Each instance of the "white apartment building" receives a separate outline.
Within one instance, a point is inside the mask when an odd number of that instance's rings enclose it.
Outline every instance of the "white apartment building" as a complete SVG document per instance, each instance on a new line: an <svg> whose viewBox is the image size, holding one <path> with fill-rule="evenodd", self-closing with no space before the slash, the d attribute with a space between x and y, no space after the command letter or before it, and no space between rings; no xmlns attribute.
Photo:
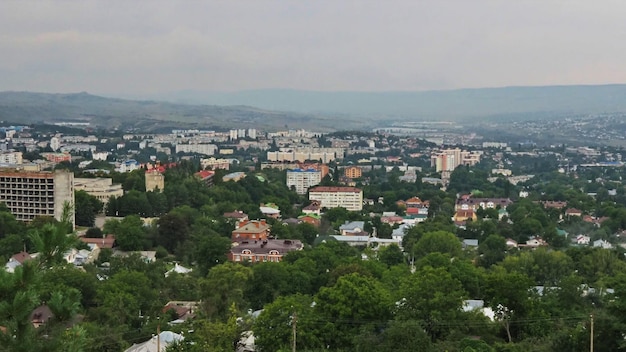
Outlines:
<svg viewBox="0 0 626 352"><path fill-rule="evenodd" d="M121 184L113 184L111 178L74 178L74 190L82 190L90 195L95 197L106 205L111 197L120 197L124 195L124 192Z"/></svg>
<svg viewBox="0 0 626 352"><path fill-rule="evenodd" d="M342 159L344 156L344 150L341 148L298 148L291 150L284 150L272 152L267 152L267 159L271 162L284 162L288 161L291 162L298 161L302 162L309 161L320 161L324 164L336 159Z"/></svg>
<svg viewBox="0 0 626 352"><path fill-rule="evenodd" d="M4 152L0 153L0 163L5 164L18 164L18 165L23 163L23 157L22 152L14 151L6 151L8 152Z"/></svg>
<svg viewBox="0 0 626 352"><path fill-rule="evenodd" d="M316 200L320 202L321 207L328 208L342 207L350 211L361 211L363 207L363 194L362 190L354 187L336 187L318 186L309 190L309 200Z"/></svg>
<svg viewBox="0 0 626 352"><path fill-rule="evenodd" d="M64 204L74 207L74 189L73 185L74 175L70 172L59 170L54 172L46 171L33 172L10 169L1 169L0 174L0 202L4 203L17 220L24 221L32 221L35 217L50 216L58 220L62 220ZM71 212L71 223L74 224L74 212Z"/></svg>
<svg viewBox="0 0 626 352"><path fill-rule="evenodd" d="M248 137L252 139L256 139L257 137L257 133L256 129L248 129Z"/></svg>
<svg viewBox="0 0 626 352"><path fill-rule="evenodd" d="M321 181L321 171L312 169L295 169L287 171L286 184L288 188L295 187L296 193L301 194L305 194L310 187L318 185Z"/></svg>
<svg viewBox="0 0 626 352"><path fill-rule="evenodd" d="M447 149L437 153L434 153L431 157L431 166L435 167L437 172L454 171L458 166L463 165L473 166L480 162L481 153L477 152L464 151L458 148L453 149Z"/></svg>
<svg viewBox="0 0 626 352"><path fill-rule="evenodd" d="M200 164L203 170L204 169L208 169L213 170L220 169L229 170L230 162L228 159L222 159L224 158L217 159L213 157L209 158L203 158L200 160Z"/></svg>
<svg viewBox="0 0 626 352"><path fill-rule="evenodd" d="M214 155L218 149L215 144L176 144L176 153L194 153L208 155Z"/></svg>

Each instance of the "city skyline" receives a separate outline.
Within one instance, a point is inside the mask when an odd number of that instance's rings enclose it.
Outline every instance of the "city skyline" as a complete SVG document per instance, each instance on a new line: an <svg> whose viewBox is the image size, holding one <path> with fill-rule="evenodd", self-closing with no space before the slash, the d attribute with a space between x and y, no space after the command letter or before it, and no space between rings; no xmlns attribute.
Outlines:
<svg viewBox="0 0 626 352"><path fill-rule="evenodd" d="M525 2L465 1L382 2L346 1L287 2L282 1L227 2L107 1L48 1L26 2L9 0L0 3L0 46L4 56L0 68L0 90L59 92L87 91L95 94L136 96L189 90L210 91L233 91L263 89L294 89L324 91L411 91L490 87L626 83L626 71L619 69L626 58L626 50L618 46L626 27L621 18L626 4L616 1Z"/></svg>

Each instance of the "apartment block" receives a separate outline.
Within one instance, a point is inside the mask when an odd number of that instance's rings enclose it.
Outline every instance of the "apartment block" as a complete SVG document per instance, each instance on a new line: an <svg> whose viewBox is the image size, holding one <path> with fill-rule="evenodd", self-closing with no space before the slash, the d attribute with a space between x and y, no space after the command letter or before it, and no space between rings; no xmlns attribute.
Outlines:
<svg viewBox="0 0 626 352"><path fill-rule="evenodd" d="M344 174L346 177L351 179L358 178L362 177L362 169L358 167L354 166L349 166L351 167L346 167L344 170Z"/></svg>
<svg viewBox="0 0 626 352"><path fill-rule="evenodd" d="M0 201L4 203L13 215L20 221L30 221L37 217L44 216L51 216L58 220L62 219L64 204L74 206L74 175L70 172L59 170L54 172L46 171L33 172L10 169L0 170ZM74 217L72 212L70 221L74 224Z"/></svg>
<svg viewBox="0 0 626 352"><path fill-rule="evenodd" d="M322 177L320 171L313 169L295 169L293 170L288 170L286 174L286 184L288 188L295 187L296 193L301 194L305 194L310 187L318 185L321 181Z"/></svg>
<svg viewBox="0 0 626 352"><path fill-rule="evenodd" d="M214 155L218 149L215 144L176 144L176 153L194 153L208 155Z"/></svg>
<svg viewBox="0 0 626 352"><path fill-rule="evenodd" d="M361 211L363 207L363 194L362 190L354 187L336 187L318 186L309 190L309 200L313 201L314 200L319 201L322 207L327 208L342 207L351 211Z"/></svg>
<svg viewBox="0 0 626 352"><path fill-rule="evenodd" d="M145 185L146 191L155 191L162 192L164 189L164 175L157 170L150 170L145 173Z"/></svg>

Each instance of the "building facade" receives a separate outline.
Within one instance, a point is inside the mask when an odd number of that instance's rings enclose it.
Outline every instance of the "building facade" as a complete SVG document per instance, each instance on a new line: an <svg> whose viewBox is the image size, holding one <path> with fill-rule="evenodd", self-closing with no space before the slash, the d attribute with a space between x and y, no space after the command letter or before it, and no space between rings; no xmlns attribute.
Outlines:
<svg viewBox="0 0 626 352"><path fill-rule="evenodd" d="M118 198L124 195L124 192L121 184L113 184L111 178L74 178L74 187L75 191L82 190L90 195L95 197L106 205L111 197L116 197Z"/></svg>
<svg viewBox="0 0 626 352"><path fill-rule="evenodd" d="M162 192L164 189L164 175L159 172L155 170L152 170L145 173L145 185L146 191L157 191Z"/></svg>
<svg viewBox="0 0 626 352"><path fill-rule="evenodd" d="M358 167L354 166L349 166L351 167L346 167L344 170L344 174L346 177L351 179L358 178L362 177L362 169Z"/></svg>
<svg viewBox="0 0 626 352"><path fill-rule="evenodd" d="M286 184L288 188L294 187L297 194L305 194L310 187L318 185L321 181L322 177L321 175L321 171L310 169L302 170L304 169L295 169L293 170L288 170L286 174Z"/></svg>
<svg viewBox="0 0 626 352"><path fill-rule="evenodd" d="M60 221L63 217L63 212L65 205L74 207L74 175L70 172L58 170L54 172L45 171L35 172L20 171L12 169L0 170L0 201L4 203L17 220L24 221L32 221L35 217L50 216ZM71 212L70 222L74 225L74 211Z"/></svg>
<svg viewBox="0 0 626 352"><path fill-rule="evenodd" d="M320 202L321 206L327 208L342 207L350 211L361 211L363 208L363 194L362 190L354 187L336 187L318 186L309 190L309 200L316 200Z"/></svg>

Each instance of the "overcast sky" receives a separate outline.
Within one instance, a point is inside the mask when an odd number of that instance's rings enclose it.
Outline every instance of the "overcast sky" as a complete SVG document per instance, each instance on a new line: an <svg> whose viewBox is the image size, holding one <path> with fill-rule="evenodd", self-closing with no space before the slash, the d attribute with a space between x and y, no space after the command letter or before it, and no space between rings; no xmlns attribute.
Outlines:
<svg viewBox="0 0 626 352"><path fill-rule="evenodd" d="M271 88L285 88L331 91L396 91L510 86L626 83L626 1L591 0L516 0L350 1L346 0L220 1L127 0L77 1L1 0L0 5L0 90L23 90L49 92L71 92L86 91L97 94L146 94L184 90L226 91Z"/></svg>

